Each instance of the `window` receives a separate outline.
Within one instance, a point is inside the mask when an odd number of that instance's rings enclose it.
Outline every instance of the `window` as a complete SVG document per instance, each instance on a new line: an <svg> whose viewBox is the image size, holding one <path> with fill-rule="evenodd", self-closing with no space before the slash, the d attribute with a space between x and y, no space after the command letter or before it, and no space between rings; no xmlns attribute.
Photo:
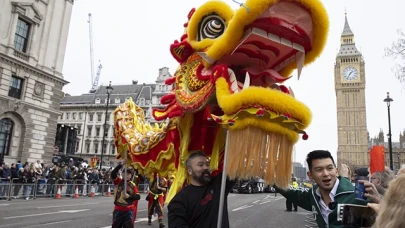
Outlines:
<svg viewBox="0 0 405 228"><path fill-rule="evenodd" d="M90 143L86 143L85 148L86 146L86 153L90 153Z"/></svg>
<svg viewBox="0 0 405 228"><path fill-rule="evenodd" d="M17 77L13 75L10 80L10 86L8 96L13 97L19 99L21 99L22 87L23 83L23 79Z"/></svg>
<svg viewBox="0 0 405 228"><path fill-rule="evenodd" d="M88 127L87 131L88 129L87 133L87 136L91 136L92 131L92 127Z"/></svg>
<svg viewBox="0 0 405 228"><path fill-rule="evenodd" d="M139 100L139 105L141 106L145 106L145 98L141 97Z"/></svg>
<svg viewBox="0 0 405 228"><path fill-rule="evenodd" d="M62 120L63 118L63 113L62 113L59 118Z"/></svg>
<svg viewBox="0 0 405 228"><path fill-rule="evenodd" d="M115 103L120 103L120 98L116 97L118 98L115 98Z"/></svg>
<svg viewBox="0 0 405 228"><path fill-rule="evenodd" d="M81 111L79 114L79 119L82 120L83 118L83 113Z"/></svg>
<svg viewBox="0 0 405 228"><path fill-rule="evenodd" d="M93 120L93 118L94 114L92 113L90 114L89 115L89 121L92 122Z"/></svg>
<svg viewBox="0 0 405 228"><path fill-rule="evenodd" d="M76 115L78 114L74 113L72 115L73 120L76 120Z"/></svg>
<svg viewBox="0 0 405 228"><path fill-rule="evenodd" d="M115 146L113 143L111 146L111 154L115 154Z"/></svg>
<svg viewBox="0 0 405 228"><path fill-rule="evenodd" d="M81 134L81 125L79 125L78 124L77 129L78 134Z"/></svg>
<svg viewBox="0 0 405 228"><path fill-rule="evenodd" d="M102 119L102 115L98 113L97 116L97 120L99 123Z"/></svg>
<svg viewBox="0 0 405 228"><path fill-rule="evenodd" d="M95 101L96 104L100 104L100 98L96 98Z"/></svg>
<svg viewBox="0 0 405 228"><path fill-rule="evenodd" d="M11 142L13 126L14 124L11 119L7 118L5 118L0 120L0 154L7 155L9 155L10 146Z"/></svg>
<svg viewBox="0 0 405 228"><path fill-rule="evenodd" d="M96 127L96 136L97 138L100 134L100 127Z"/></svg>
<svg viewBox="0 0 405 228"><path fill-rule="evenodd" d="M66 113L66 120L69 120L70 118L70 113Z"/></svg>
<svg viewBox="0 0 405 228"><path fill-rule="evenodd" d="M30 24L24 21L19 18L17 24L17 26L14 41L14 48L18 51L22 52L26 52L27 51L28 41L29 32L30 28Z"/></svg>
<svg viewBox="0 0 405 228"><path fill-rule="evenodd" d="M107 124L105 127L105 132L104 133L105 137L108 137L109 127L111 127Z"/></svg>
<svg viewBox="0 0 405 228"><path fill-rule="evenodd" d="M109 154L107 152L107 144L106 143L102 146L104 147L104 151L101 153L105 154Z"/></svg>
<svg viewBox="0 0 405 228"><path fill-rule="evenodd" d="M96 153L97 155L98 151L98 142L95 142L94 145L94 153Z"/></svg>

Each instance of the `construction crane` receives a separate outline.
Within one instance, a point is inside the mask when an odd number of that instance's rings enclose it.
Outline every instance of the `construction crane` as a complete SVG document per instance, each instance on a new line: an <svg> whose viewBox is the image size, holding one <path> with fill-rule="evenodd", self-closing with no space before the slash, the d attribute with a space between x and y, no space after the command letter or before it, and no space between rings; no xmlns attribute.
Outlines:
<svg viewBox="0 0 405 228"><path fill-rule="evenodd" d="M100 60L99 61L98 69L96 74L95 76L94 61L94 57L93 40L92 21L92 17L91 13L88 14L89 32L90 50L91 77L91 83L92 87L91 88L90 93L95 93L96 89L97 89L100 76L102 67Z"/></svg>

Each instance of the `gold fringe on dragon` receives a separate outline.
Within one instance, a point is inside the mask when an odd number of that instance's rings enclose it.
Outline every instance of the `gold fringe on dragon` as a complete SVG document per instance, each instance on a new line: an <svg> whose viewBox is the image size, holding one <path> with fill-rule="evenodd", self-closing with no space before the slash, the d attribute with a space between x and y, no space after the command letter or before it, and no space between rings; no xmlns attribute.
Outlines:
<svg viewBox="0 0 405 228"><path fill-rule="evenodd" d="M305 141L309 137L304 130L311 123L311 110L295 98L292 89L284 85L294 71L300 76L303 66L312 62L319 56L326 42L329 23L327 13L319 0L247 0L241 8L234 10L223 1L208 1L197 9L192 9L184 26L185 30L179 41L175 41L170 47L170 52L180 64L173 77L166 80L166 84L172 86L170 93L162 97L161 102L166 108L153 110L153 115L156 120L167 120L166 124L151 126L145 122L143 110L135 105L130 99L115 110L115 141L119 159L128 150L128 162L146 173L157 173L164 177L169 172L175 171L176 177L168 197L168 202L187 181L185 162L188 155L194 151L201 150L209 156L212 171L221 172L223 166L225 146L228 146L226 173L230 178L262 177L269 185L274 183L282 187L287 187L289 183L293 145L302 137ZM230 134L226 145L226 134Z"/></svg>

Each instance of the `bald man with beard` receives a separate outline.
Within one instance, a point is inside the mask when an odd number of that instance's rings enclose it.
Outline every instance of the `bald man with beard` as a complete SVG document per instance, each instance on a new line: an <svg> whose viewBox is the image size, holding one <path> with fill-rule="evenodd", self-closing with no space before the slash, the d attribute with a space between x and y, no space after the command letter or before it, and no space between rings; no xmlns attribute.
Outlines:
<svg viewBox="0 0 405 228"><path fill-rule="evenodd" d="M168 222L169 228L202 228L217 227L219 211L220 195L221 188L222 172L212 178L210 168L210 163L206 155L201 151L190 154L186 161L186 166L190 181L190 184L177 193L168 206ZM227 204L227 197L235 181L227 179L225 190L224 204L221 228L229 228L229 222Z"/></svg>

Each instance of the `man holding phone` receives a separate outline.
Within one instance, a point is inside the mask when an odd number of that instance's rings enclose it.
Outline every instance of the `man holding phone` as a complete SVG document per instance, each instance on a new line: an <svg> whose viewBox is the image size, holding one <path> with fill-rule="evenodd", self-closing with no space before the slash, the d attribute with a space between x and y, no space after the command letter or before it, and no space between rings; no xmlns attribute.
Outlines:
<svg viewBox="0 0 405 228"><path fill-rule="evenodd" d="M342 222L342 216L343 206L346 204L367 205L366 201L355 199L354 187L348 179L338 176L338 172L333 158L329 151L321 150L316 150L309 153L306 160L308 164L309 170L307 173L308 177L317 184L310 189L291 189L286 191L275 186L276 190L284 196L288 200L296 204L306 210L312 210L316 215L316 221L319 227L343 227Z"/></svg>

